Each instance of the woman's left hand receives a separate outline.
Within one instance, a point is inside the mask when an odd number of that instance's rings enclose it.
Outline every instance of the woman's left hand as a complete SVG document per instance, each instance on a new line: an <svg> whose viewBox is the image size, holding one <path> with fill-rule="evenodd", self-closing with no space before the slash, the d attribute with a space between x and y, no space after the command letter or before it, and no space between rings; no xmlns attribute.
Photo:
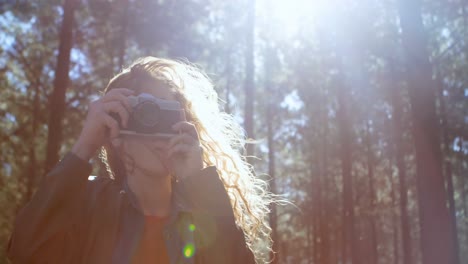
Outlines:
<svg viewBox="0 0 468 264"><path fill-rule="evenodd" d="M168 147L168 153L171 163L171 168L175 174L176 178L181 180L192 175L196 174L203 169L202 150L199 139L198 133L194 124L185 121L181 121L173 125L172 129L180 133L170 139Z"/></svg>

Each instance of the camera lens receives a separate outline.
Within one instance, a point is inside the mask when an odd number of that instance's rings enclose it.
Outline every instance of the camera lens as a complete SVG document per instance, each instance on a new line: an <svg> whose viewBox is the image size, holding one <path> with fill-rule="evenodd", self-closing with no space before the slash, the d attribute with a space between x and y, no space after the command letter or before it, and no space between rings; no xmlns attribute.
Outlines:
<svg viewBox="0 0 468 264"><path fill-rule="evenodd" d="M146 101L141 103L136 106L133 112L135 119L140 125L148 127L153 127L157 125L159 120L159 115L160 109L158 105L150 101Z"/></svg>

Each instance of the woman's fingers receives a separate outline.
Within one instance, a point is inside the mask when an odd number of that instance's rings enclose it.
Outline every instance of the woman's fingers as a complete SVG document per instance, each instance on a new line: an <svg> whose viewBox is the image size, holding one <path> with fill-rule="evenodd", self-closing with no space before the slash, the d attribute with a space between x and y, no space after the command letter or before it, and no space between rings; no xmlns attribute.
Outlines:
<svg viewBox="0 0 468 264"><path fill-rule="evenodd" d="M186 144L192 146L196 145L197 147L199 144L198 140L189 135L184 133L185 134L179 134L174 136L170 139L168 144L168 148L171 148L178 144Z"/></svg>
<svg viewBox="0 0 468 264"><path fill-rule="evenodd" d="M116 113L120 118L124 126L127 125L129 113L131 111L131 107L127 97L134 94L134 91L126 88L116 88L109 91L109 92L99 99L90 103L87 116L79 138L72 150L78 155L85 160L89 160L98 148L109 138L115 138L119 136L120 127L118 121L109 114Z"/></svg>
<svg viewBox="0 0 468 264"><path fill-rule="evenodd" d="M186 154L192 151L193 150L193 146L186 144L180 143L168 149L168 155L169 157L173 155L174 154Z"/></svg>
<svg viewBox="0 0 468 264"><path fill-rule="evenodd" d="M117 113L120 117L121 123L123 127L126 127L128 123L129 116L129 112L127 110L122 104L120 101L111 101L113 102L108 102L103 104L103 110L107 113Z"/></svg>
<svg viewBox="0 0 468 264"><path fill-rule="evenodd" d="M111 138L115 138L118 137L120 129L119 130L119 125L117 121L115 119L108 115L103 115L102 118L104 119L103 121L106 127L109 129L110 135Z"/></svg>
<svg viewBox="0 0 468 264"><path fill-rule="evenodd" d="M203 152L201 147L197 130L194 124L184 121L182 121L173 125L172 129L179 132L179 134L174 136L169 140L168 147L168 156L171 157L171 163L176 164L173 168L177 178L182 179L194 174L195 171L200 171L203 167L203 158L202 156Z"/></svg>
<svg viewBox="0 0 468 264"><path fill-rule="evenodd" d="M168 150L170 156L176 153L181 154L187 154L191 152L196 152L200 151L200 144L197 131L195 125L186 121L181 121L172 126L173 131L179 131L180 134L173 136L170 140L168 146Z"/></svg>
<svg viewBox="0 0 468 264"><path fill-rule="evenodd" d="M131 112L132 108L129 101L127 96L122 93L113 93L109 92L109 93L105 95L102 99L102 101L103 103L115 101L119 101L127 110L127 111Z"/></svg>
<svg viewBox="0 0 468 264"><path fill-rule="evenodd" d="M115 113L120 117L121 124L124 128L128 125L129 113L131 112L132 108L128 99L128 96L133 95L135 91L125 88L113 88L98 101L100 103L100 107L106 114Z"/></svg>
<svg viewBox="0 0 468 264"><path fill-rule="evenodd" d="M186 133L198 141L199 139L198 133L196 128L195 125L189 122L185 121L181 121L173 125L172 128L174 131L178 131L182 133Z"/></svg>
<svg viewBox="0 0 468 264"><path fill-rule="evenodd" d="M185 134L180 134L173 137L170 140L167 147L169 156L171 156L174 154L186 154L192 151L196 150L200 147L199 144L198 140L189 135L184 133Z"/></svg>

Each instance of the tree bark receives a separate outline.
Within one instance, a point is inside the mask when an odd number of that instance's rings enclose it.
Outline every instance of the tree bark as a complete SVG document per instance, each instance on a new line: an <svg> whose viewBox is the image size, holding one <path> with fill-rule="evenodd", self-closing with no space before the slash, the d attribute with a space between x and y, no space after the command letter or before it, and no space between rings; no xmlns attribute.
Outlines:
<svg viewBox="0 0 468 264"><path fill-rule="evenodd" d="M398 9L402 34L402 42L407 61L407 77L409 88L409 97L412 109L413 132L416 154L417 182L422 258L424 264L456 263L456 254L452 230L453 226L447 206L447 196L445 191L442 164L442 157L438 121L436 114L435 98L436 86L432 78L432 70L427 49L427 41L421 15L420 1L414 0L398 0Z"/></svg>
<svg viewBox="0 0 468 264"><path fill-rule="evenodd" d="M45 171L47 172L59 161L59 149L62 142L62 125L65 109L65 95L69 80L70 55L73 42L74 11L79 1L77 0L65 0L63 7L63 18L60 35L59 50L55 72L54 85L53 91L50 97L48 131L47 154L45 166Z"/></svg>

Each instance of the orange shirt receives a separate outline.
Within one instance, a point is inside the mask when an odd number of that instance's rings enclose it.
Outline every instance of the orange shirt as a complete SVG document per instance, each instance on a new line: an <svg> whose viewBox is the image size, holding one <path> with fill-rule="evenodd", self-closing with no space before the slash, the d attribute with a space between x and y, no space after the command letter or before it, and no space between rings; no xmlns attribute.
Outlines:
<svg viewBox="0 0 468 264"><path fill-rule="evenodd" d="M141 238L140 243L133 258L132 263L137 264L169 264L169 259L164 240L163 232L163 228L167 218L163 218L155 216L145 216L145 221L143 233Z"/></svg>

